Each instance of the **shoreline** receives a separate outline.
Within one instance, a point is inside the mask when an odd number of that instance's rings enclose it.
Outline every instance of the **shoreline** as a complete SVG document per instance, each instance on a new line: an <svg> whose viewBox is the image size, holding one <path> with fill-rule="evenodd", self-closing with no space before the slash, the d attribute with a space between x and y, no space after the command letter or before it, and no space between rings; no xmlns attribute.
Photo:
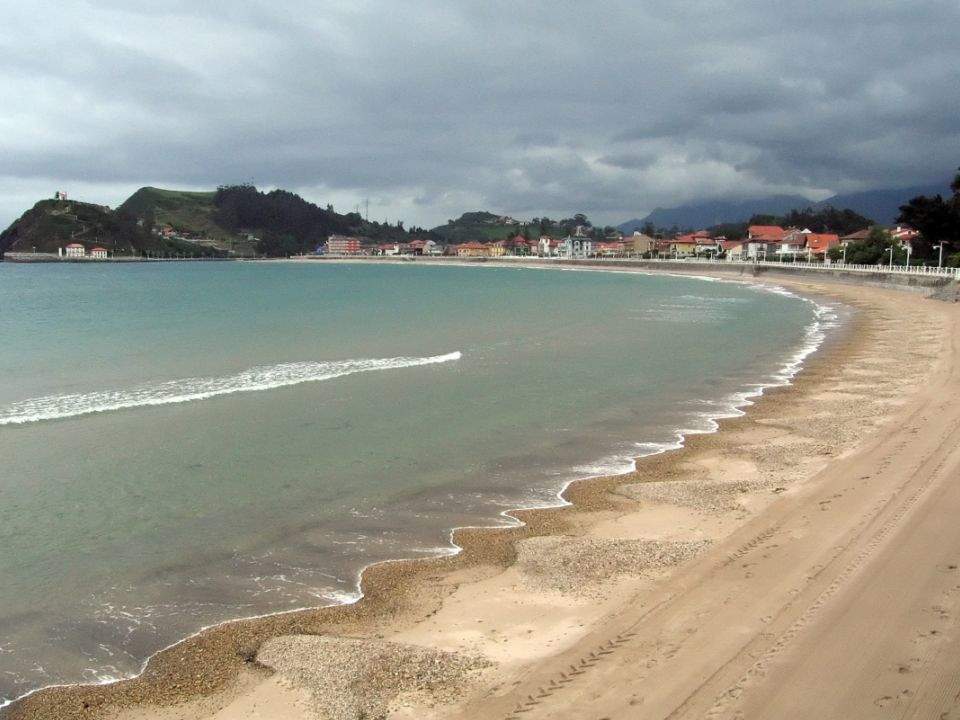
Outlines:
<svg viewBox="0 0 960 720"><path fill-rule="evenodd" d="M667 273L704 281L717 281L749 286L759 291L785 295L814 307L814 319L806 327L799 347L787 356L763 381L730 393L717 402L719 406L717 410L700 414L698 418L706 423L706 429L690 427L676 429L674 441L659 443L636 443L657 447L652 451L631 456L627 467L598 474L571 478L561 483L555 494L556 503L513 507L500 511L498 515L507 521L502 525L469 525L450 528L448 534L448 546L436 548L436 555L401 557L378 561L363 566L358 570L354 591L346 595L343 600L326 605L308 606L228 619L205 626L158 650L145 659L136 673L126 677L105 679L101 681L55 684L35 689L0 706L0 720L5 712L40 694L86 688L106 688L140 679L156 657L172 651L208 632L238 623L259 621L277 617L352 606L367 597L363 590L365 575L376 566L397 563L427 562L458 556L465 551L457 539L461 532L474 531L480 532L521 529L527 525L519 514L568 508L575 505L564 496L573 485L624 476L636 472L638 464L649 458L683 449L691 438L720 432L722 422L744 416L749 408L771 390L790 386L808 358L817 353L827 338L828 331L836 326L830 322L831 308L809 297L786 290L780 286L746 279L723 278L675 273ZM568 272L612 272L631 275L649 275L664 274L636 268L567 267L536 265L525 269L561 270ZM481 265L451 261L439 267L484 267ZM380 262L410 266L410 262L385 260ZM513 270L525 268L512 264Z"/></svg>
<svg viewBox="0 0 960 720"><path fill-rule="evenodd" d="M611 487L624 483L632 473L578 479L567 482L558 493L561 505L503 511L503 515L524 524L511 527L456 528L451 533L451 540L461 550L431 558L389 561L365 567L361 572L361 584L364 593L357 602L269 615L258 618L229 621L201 631L154 655L137 679L121 681L110 685L74 685L38 691L8 707L9 717L53 717L42 714L47 710L58 713L55 717L94 717L93 710L112 704L123 706L158 699L161 704L180 701L185 697L209 694L228 685L230 678L222 676L214 679L195 677L189 686L172 681L180 675L165 666L171 654L198 650L203 654L206 635L256 636L258 644L267 636L300 632L343 632L352 626L364 625L382 609L388 613L397 610L402 598L387 596L408 594L419 576L435 572L454 572L485 564L507 567L516 556L515 543L524 538L544 536L563 528L563 511L586 512L609 503L603 497ZM779 375L794 366L781 383L773 383L757 389L755 393L744 393L739 408L773 402L771 398L797 391L791 381L816 348L812 348L799 358L785 362ZM703 432L687 431L675 453L666 448L655 454L638 457L635 465L648 462L652 457L678 456L697 444L700 437L715 437L745 416L739 409L733 414L719 414L710 421L717 427ZM65 707L54 710L60 702L74 706L74 714L64 713ZM259 624L275 626L265 634L250 626ZM250 663L239 664L234 660L231 664L237 674ZM825 362L827 353L815 353L812 361ZM241 655L248 654L238 641L234 643ZM672 457L670 463L681 462L677 457ZM159 688L148 688L153 681Z"/></svg>

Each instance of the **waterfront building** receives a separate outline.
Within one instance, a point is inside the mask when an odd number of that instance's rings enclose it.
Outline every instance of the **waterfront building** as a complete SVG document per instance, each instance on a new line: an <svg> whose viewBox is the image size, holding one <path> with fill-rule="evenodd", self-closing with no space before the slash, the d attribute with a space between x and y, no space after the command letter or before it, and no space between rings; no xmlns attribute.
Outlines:
<svg viewBox="0 0 960 720"><path fill-rule="evenodd" d="M656 251L656 240L638 230L633 233L628 242L632 245L631 250L635 255L641 255Z"/></svg>
<svg viewBox="0 0 960 720"><path fill-rule="evenodd" d="M745 259L754 260L765 260L776 254L786 234L784 228L777 226L752 225L748 227L748 232L745 244Z"/></svg>
<svg viewBox="0 0 960 720"><path fill-rule="evenodd" d="M339 235L330 235L326 246L328 254L339 255L357 255L361 254L361 240L359 237Z"/></svg>
<svg viewBox="0 0 960 720"><path fill-rule="evenodd" d="M65 248L65 256L69 258L82 257L86 257L86 249L81 243L70 243Z"/></svg>
<svg viewBox="0 0 960 720"><path fill-rule="evenodd" d="M91 249L90 253L90 257L96 259L108 259L108 252L105 248L97 246Z"/></svg>
<svg viewBox="0 0 960 720"><path fill-rule="evenodd" d="M806 237L808 258L812 259L817 258L821 259L825 257L828 250L841 244L840 238L837 234L827 233L810 233Z"/></svg>
<svg viewBox="0 0 960 720"><path fill-rule="evenodd" d="M456 248L456 255L459 257L475 257L488 256L489 252L488 247L482 243L474 241L458 245Z"/></svg>

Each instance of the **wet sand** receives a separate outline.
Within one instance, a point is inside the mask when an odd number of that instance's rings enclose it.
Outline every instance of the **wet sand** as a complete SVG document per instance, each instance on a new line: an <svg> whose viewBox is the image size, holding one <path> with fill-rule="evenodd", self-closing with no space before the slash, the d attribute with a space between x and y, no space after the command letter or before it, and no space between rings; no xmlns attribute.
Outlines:
<svg viewBox="0 0 960 720"><path fill-rule="evenodd" d="M573 507L515 513L528 525L510 530L460 530L455 538L465 551L456 557L375 565L363 577L364 599L358 604L233 623L203 633L157 656L139 679L101 688L77 687L44 691L9 709L9 718L109 718L113 720L304 718L858 717L953 717L960 662L960 637L953 620L960 581L960 491L945 480L960 477L960 409L953 409L960 385L957 366L958 306L889 290L834 285L820 280L776 282L856 307L850 329L813 357L792 386L770 391L742 418L726 420L717 434L690 437L684 449L643 460L633 474L576 483L565 493Z"/></svg>

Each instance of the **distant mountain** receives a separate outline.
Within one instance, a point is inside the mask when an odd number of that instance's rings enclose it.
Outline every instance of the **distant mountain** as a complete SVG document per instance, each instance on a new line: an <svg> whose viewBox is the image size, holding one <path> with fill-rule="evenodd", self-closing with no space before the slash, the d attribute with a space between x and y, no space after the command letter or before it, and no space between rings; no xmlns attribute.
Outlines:
<svg viewBox="0 0 960 720"><path fill-rule="evenodd" d="M918 195L932 196L937 194L950 195L950 190L946 184L931 184L894 189L884 189L855 193L835 195L817 205L831 205L837 208L847 208L872 219L879 224L888 225L895 223L899 211L899 207Z"/></svg>
<svg viewBox="0 0 960 720"><path fill-rule="evenodd" d="M799 195L776 195L763 198L730 201L722 200L695 202L668 209L658 208L643 218L630 220L618 226L622 232L631 233L650 221L658 228L699 229L727 223L745 222L752 216L758 214L783 215L794 209L812 208L817 209L828 205L841 209L848 208L881 224L894 223L900 207L916 195L932 195L949 192L945 186L936 184L892 189L884 189L836 195L817 203Z"/></svg>
<svg viewBox="0 0 960 720"><path fill-rule="evenodd" d="M686 204L673 208L657 208L642 219L632 220L617 226L622 232L631 233L649 221L657 228L699 229L726 223L740 222L758 213L783 214L796 207L804 207L811 204L810 200L798 195L778 195L769 197L734 201L724 200L705 201Z"/></svg>

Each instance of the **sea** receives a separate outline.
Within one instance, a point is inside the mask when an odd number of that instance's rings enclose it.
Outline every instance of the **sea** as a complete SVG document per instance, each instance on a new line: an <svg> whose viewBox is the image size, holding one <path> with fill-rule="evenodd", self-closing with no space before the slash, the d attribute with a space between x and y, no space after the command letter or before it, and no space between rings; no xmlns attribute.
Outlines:
<svg viewBox="0 0 960 720"><path fill-rule="evenodd" d="M574 479L629 471L637 457L678 448L691 433L712 432L721 418L735 416L766 387L786 384L829 332L836 310L776 288L697 277L476 265L297 262L0 265L0 706L46 685L109 682L138 674L152 654L203 628L233 619L358 600L360 571L376 562L457 552L450 539L453 527L515 525L510 509L562 504L561 490Z"/></svg>

